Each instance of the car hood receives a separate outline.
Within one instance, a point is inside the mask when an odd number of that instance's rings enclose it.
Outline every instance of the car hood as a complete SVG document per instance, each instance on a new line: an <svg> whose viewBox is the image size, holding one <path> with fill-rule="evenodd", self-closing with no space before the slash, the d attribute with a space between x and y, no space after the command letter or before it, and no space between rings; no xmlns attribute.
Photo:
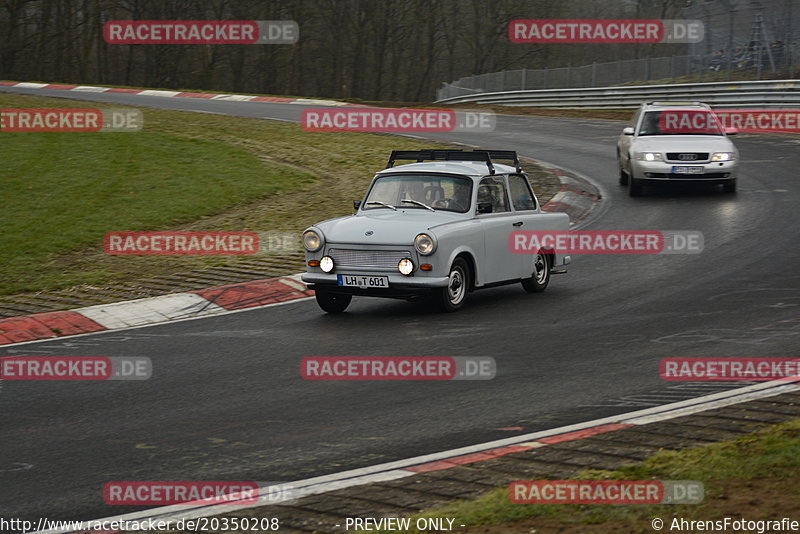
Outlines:
<svg viewBox="0 0 800 534"><path fill-rule="evenodd" d="M688 136L680 135L682 136L652 136L638 137L633 144L633 150L638 151L669 152L732 152L736 150L732 142L726 137L698 135Z"/></svg>
<svg viewBox="0 0 800 534"><path fill-rule="evenodd" d="M445 211L436 212L420 209L399 209L395 212L386 208L330 220L314 225L323 232L326 242L331 243L400 245L412 245L416 235L438 225L465 219L464 215Z"/></svg>

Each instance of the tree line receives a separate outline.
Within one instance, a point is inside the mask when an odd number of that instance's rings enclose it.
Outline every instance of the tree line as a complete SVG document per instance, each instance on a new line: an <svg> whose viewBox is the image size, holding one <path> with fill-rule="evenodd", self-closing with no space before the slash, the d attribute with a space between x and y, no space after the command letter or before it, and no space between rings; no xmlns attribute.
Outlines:
<svg viewBox="0 0 800 534"><path fill-rule="evenodd" d="M510 69L554 67L685 53L685 44L515 44L507 41L507 25L513 19L680 18L679 0L207 0L0 0L0 78L7 80L119 85L145 87L413 102L432 100L438 86L464 76ZM295 20L300 26L300 40L294 45L125 45L105 43L102 33L103 23L115 20Z"/></svg>

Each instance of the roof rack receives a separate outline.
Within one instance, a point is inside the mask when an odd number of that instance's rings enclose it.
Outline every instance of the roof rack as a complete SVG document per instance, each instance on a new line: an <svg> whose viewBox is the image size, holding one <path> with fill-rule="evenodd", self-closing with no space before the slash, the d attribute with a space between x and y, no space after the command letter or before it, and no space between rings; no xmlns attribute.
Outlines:
<svg viewBox="0 0 800 534"><path fill-rule="evenodd" d="M386 168L392 168L395 162L399 160L410 160L418 162L429 161L462 161L485 162L489 170L489 174L495 174L495 169L493 164L493 160L509 160L513 161L517 172L522 172L518 156L516 151L506 150L476 150L470 151L441 149L443 150L396 150L392 151Z"/></svg>
<svg viewBox="0 0 800 534"><path fill-rule="evenodd" d="M656 100L652 101L646 102L647 105L663 106L680 105L686 105L699 106L706 105L705 103L698 101L683 101L675 100L677 101L661 100Z"/></svg>

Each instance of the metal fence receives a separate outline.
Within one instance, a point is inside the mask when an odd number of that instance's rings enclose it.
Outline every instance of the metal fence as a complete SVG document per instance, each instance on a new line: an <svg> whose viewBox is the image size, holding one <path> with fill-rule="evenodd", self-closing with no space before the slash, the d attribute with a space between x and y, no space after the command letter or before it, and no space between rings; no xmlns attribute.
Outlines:
<svg viewBox="0 0 800 534"><path fill-rule="evenodd" d="M750 76L758 79L775 77L779 75L788 78L794 77L798 52L796 44L794 49L787 47L764 48L757 52L752 51L728 56L720 54L675 56L627 60L572 67L546 69L523 69L497 72L465 77L451 83L446 83L437 92L437 101L449 98L480 93L526 90L601 87L633 83L641 83L659 80L665 83L674 83L681 77L696 76L696 82L728 80Z"/></svg>
<svg viewBox="0 0 800 534"><path fill-rule="evenodd" d="M711 82L690 84L642 85L581 88L523 90L474 94L452 97L439 101L444 104L473 103L481 104L556 108L628 109L637 107L645 100L696 100L705 102L716 108L765 108L780 109L800 107L800 80L765 80L763 81Z"/></svg>

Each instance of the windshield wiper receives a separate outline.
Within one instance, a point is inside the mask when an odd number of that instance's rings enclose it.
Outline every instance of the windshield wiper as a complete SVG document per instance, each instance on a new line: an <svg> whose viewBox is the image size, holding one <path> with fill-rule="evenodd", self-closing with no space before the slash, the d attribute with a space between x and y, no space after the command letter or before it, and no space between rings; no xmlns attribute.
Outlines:
<svg viewBox="0 0 800 534"><path fill-rule="evenodd" d="M423 207L431 211L435 211L435 209L419 201L411 199L401 199L400 203L404 202L413 203Z"/></svg>
<svg viewBox="0 0 800 534"><path fill-rule="evenodd" d="M366 205L380 205L391 209L395 211L397 211L396 207L386 203L379 201L371 201L366 203L368 204Z"/></svg>

